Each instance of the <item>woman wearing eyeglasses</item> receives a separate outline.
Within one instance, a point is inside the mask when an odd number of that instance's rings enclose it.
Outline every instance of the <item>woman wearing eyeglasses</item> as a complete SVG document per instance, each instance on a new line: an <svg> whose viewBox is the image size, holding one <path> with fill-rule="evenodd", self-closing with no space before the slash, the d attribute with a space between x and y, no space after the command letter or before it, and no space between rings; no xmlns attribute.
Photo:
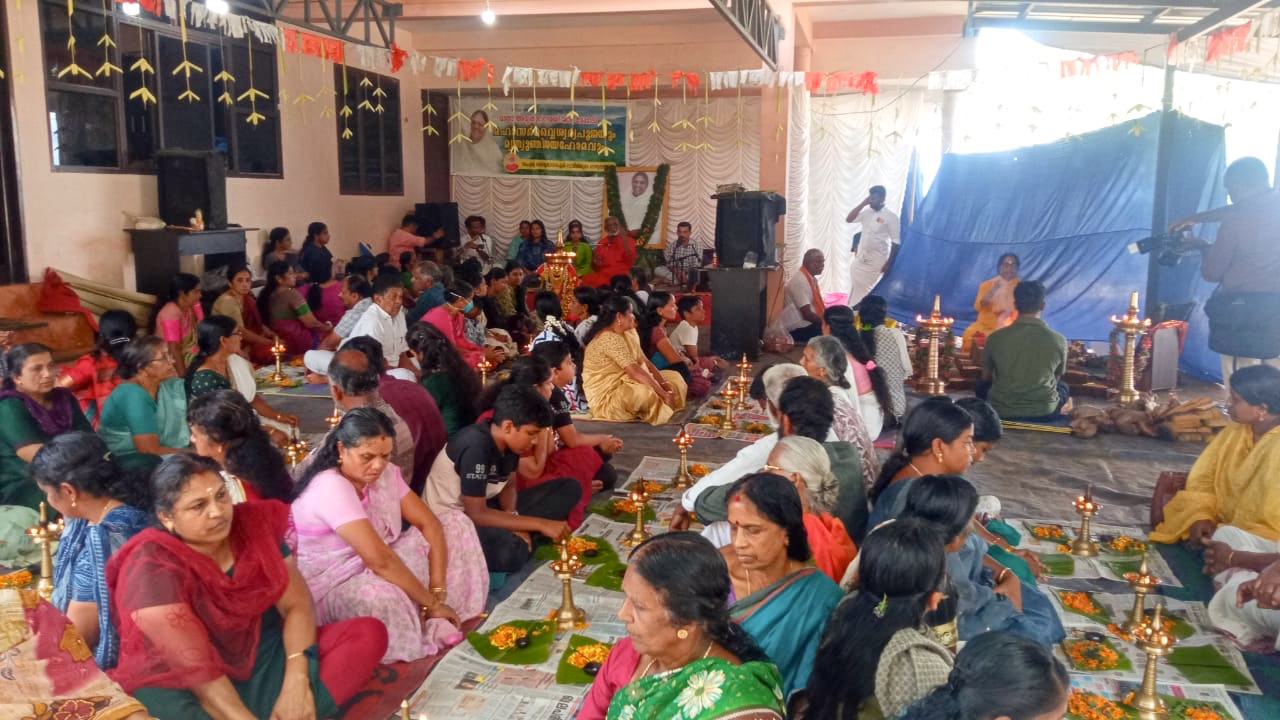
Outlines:
<svg viewBox="0 0 1280 720"><path fill-rule="evenodd" d="M124 381L104 400L98 431L112 452L124 463L127 456L137 454L162 455L184 451L190 441L186 418L186 397L184 383L176 375L173 357L164 340L155 336L143 336L130 343L121 355L117 372Z"/></svg>

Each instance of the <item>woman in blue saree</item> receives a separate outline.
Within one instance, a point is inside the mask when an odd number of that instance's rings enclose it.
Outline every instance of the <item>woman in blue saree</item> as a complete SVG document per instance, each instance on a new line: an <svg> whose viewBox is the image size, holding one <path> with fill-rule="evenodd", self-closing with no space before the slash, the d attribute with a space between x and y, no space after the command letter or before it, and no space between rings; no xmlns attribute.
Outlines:
<svg viewBox="0 0 1280 720"><path fill-rule="evenodd" d="M31 477L45 494L50 505L67 519L54 562L53 604L69 618L94 652L95 661L104 671L116 665L119 641L110 617L110 600L105 579L105 569L108 558L132 536L152 524L150 514L144 509L150 506L147 477L122 471L113 460L104 442L92 432L71 432L53 438L37 452L31 464Z"/></svg>
<svg viewBox="0 0 1280 720"><path fill-rule="evenodd" d="M960 640L967 641L990 630L1009 631L1050 647L1065 638L1065 630L1051 601L1038 589L1023 581L1008 568L993 569L985 561L989 544L972 531L972 521L978 500L977 491L970 482L956 475L930 475L916 479L906 499L906 505L899 519L916 518L938 526L947 538L947 573L956 591L958 602L958 632Z"/></svg>
<svg viewBox="0 0 1280 720"><path fill-rule="evenodd" d="M732 541L722 549L731 577L730 616L757 642L782 673L786 695L807 684L816 651L830 613L844 595L836 583L812 565L800 498L794 484L766 466L767 471L742 477L729 490L728 516Z"/></svg>

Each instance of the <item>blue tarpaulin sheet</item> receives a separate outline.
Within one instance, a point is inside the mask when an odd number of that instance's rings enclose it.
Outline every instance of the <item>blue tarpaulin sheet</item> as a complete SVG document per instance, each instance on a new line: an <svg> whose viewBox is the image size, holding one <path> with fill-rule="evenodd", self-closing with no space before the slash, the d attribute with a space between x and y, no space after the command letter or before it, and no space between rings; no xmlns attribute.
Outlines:
<svg viewBox="0 0 1280 720"><path fill-rule="evenodd" d="M943 312L956 318L958 330L977 319L973 304L979 283L995 275L999 256L1009 251L1020 255L1022 279L1043 281L1047 288L1046 322L1069 339L1105 340L1113 327L1108 317L1123 313L1133 290L1146 297L1148 257L1130 252L1129 244L1151 234L1160 113L1049 144L996 153L945 156L929 191L917 204L912 223L904 211L901 249L892 269L875 290L887 299L892 316L911 323L917 314L928 314L935 294L941 295ZM1224 128L1176 114L1171 120L1166 222L1225 202L1220 180L1225 166ZM1199 377L1219 379L1220 358L1207 347L1207 326L1201 307L1214 288L1199 278L1199 255L1187 255L1176 268L1160 268L1159 297L1163 303L1197 302L1181 363L1183 370ZM1212 239L1212 226L1200 235Z"/></svg>

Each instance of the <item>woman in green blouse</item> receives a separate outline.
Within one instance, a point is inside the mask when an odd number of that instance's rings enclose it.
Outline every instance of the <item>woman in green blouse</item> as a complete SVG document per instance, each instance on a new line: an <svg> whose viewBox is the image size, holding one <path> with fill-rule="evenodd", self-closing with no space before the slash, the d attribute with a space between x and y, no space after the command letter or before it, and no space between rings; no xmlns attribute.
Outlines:
<svg viewBox="0 0 1280 720"><path fill-rule="evenodd" d="M0 505L21 505L35 509L44 498L44 492L27 477L28 464L40 448L55 436L74 430L92 431L92 427L81 411L78 402L70 391L56 386L57 368L49 348L39 343L23 343L10 348L0 359L0 373L3 377L3 387L0 391Z"/></svg>
<svg viewBox="0 0 1280 720"><path fill-rule="evenodd" d="M182 380L176 377L173 358L165 342L156 336L143 336L132 341L121 355L117 372L124 382L117 386L103 403L98 432L113 453L120 457L140 454L156 456L185 451L190 442L186 419L186 399ZM151 462L158 462L158 458L151 458Z"/></svg>
<svg viewBox="0 0 1280 720"><path fill-rule="evenodd" d="M255 412L264 419L286 426L297 426L298 416L276 410L256 393L256 385L248 388L240 386L247 380L249 384L254 383L251 366L242 355L242 332L232 317L213 315L199 322L197 330L198 352L187 370L185 381L186 394L190 397L195 398L223 389L237 390L250 402ZM288 440L279 428L274 427L267 430L278 443Z"/></svg>
<svg viewBox="0 0 1280 720"><path fill-rule="evenodd" d="M449 436L474 422L476 417L475 405L481 393L481 385L476 373L464 360L449 338L435 326L426 322L418 322L409 328L406 339L410 349L422 369L421 384L430 392L440 411Z"/></svg>

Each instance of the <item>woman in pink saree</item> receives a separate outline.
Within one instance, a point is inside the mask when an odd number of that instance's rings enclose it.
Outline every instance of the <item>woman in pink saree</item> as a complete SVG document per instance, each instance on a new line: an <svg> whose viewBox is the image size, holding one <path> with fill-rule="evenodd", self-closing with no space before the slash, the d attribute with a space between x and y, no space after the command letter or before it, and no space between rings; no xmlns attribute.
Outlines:
<svg viewBox="0 0 1280 720"><path fill-rule="evenodd" d="M413 661L436 653L463 640L460 623L483 612L488 591L488 570L475 528L461 510L435 516L418 496L411 492L396 466L389 462L395 433L388 417L370 407L348 411L312 460L298 484L292 510L297 564L313 595L320 624L352 617L372 616L386 624L390 641L382 662ZM403 520L411 527L402 532Z"/></svg>

